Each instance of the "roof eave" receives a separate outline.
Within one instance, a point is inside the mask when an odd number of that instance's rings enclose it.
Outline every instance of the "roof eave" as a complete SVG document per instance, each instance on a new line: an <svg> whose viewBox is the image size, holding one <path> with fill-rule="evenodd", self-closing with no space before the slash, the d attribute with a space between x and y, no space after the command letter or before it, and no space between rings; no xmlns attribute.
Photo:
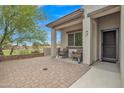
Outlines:
<svg viewBox="0 0 124 93"><path fill-rule="evenodd" d="M79 9L75 11L64 16L48 24L45 26L52 28L55 26L53 25L58 23L57 22L61 20L64 21L64 20L67 21L65 19L69 16L74 15L76 12L80 11L78 12L81 12L81 14L85 11L83 9ZM72 18L74 17L70 18L71 21ZM68 19L68 21L69 21L69 20ZM61 23L61 22L60 21L60 23ZM64 23L64 22L63 21L63 23ZM80 14L80 13L79 13L79 14Z"/></svg>

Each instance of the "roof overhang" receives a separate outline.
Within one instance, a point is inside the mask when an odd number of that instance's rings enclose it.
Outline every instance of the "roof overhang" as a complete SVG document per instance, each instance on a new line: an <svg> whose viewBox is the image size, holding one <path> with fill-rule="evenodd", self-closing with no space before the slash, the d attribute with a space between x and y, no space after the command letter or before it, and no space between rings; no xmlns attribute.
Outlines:
<svg viewBox="0 0 124 93"><path fill-rule="evenodd" d="M92 12L87 15L89 17L93 18L97 18L110 14L115 13L120 11L120 5L111 5L106 7L105 7Z"/></svg>
<svg viewBox="0 0 124 93"><path fill-rule="evenodd" d="M81 23L81 19L83 16L83 10L79 9L73 12L58 19L57 20L50 23L46 25L48 27L58 29L62 29L62 28L70 26Z"/></svg>

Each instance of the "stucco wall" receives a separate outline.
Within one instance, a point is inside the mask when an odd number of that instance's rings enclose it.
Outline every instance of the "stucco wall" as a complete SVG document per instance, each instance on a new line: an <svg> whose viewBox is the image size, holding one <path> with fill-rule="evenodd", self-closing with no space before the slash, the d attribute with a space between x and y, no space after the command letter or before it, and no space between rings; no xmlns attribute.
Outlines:
<svg viewBox="0 0 124 93"><path fill-rule="evenodd" d="M93 30L92 27L91 21L92 21L90 17L87 16L88 14L96 10L100 9L104 7L106 7L106 5L99 5L101 6L97 5L85 5L83 6L84 10L84 19L82 19L83 23L83 63L88 64L88 65L92 64L92 60L96 60L93 58L96 58L98 56L92 53L94 53L96 49L96 45L95 44L94 46L92 41L94 40L95 43L96 41L95 35L92 35L92 32L94 34L92 30ZM92 37L93 36L95 37Z"/></svg>
<svg viewBox="0 0 124 93"><path fill-rule="evenodd" d="M90 13L94 11L105 7L109 5L85 5L81 7L85 9L84 10L88 13Z"/></svg>
<svg viewBox="0 0 124 93"><path fill-rule="evenodd" d="M124 21L121 21L121 32L120 37L121 35L121 42L120 40L121 44L121 49L120 53L121 51L120 59L120 63L121 67L120 65L121 69L121 75L123 83L123 88L124 86ZM121 7L121 20L124 20L124 5L122 6Z"/></svg>
<svg viewBox="0 0 124 93"><path fill-rule="evenodd" d="M116 13L105 16L98 18L97 20L98 24L97 22L98 26L98 33L99 37L97 38L99 38L97 42L99 43L99 51L98 52L99 58L97 58L101 60L101 30L112 29L120 28L120 13L118 13L120 12Z"/></svg>
<svg viewBox="0 0 124 93"><path fill-rule="evenodd" d="M114 28L119 28L120 26L120 13L115 13L113 14L109 14L111 15L104 16L100 18L98 18L98 26L99 30L109 29Z"/></svg>
<svg viewBox="0 0 124 93"><path fill-rule="evenodd" d="M77 29L77 31L80 31L78 29L81 29L81 24L78 24L64 29L61 31L61 47L64 48L68 46L68 36L67 32L70 32L72 29L72 31Z"/></svg>
<svg viewBox="0 0 124 93"><path fill-rule="evenodd" d="M87 11L84 12L85 18L81 20L83 20L83 63L86 64L90 65L91 63L91 41L90 43L91 39L91 32L92 34L91 27L91 22L90 24L91 20L88 16L87 18Z"/></svg>
<svg viewBox="0 0 124 93"><path fill-rule="evenodd" d="M68 37L66 31L61 31L61 48L63 48L67 47L68 43L67 41Z"/></svg>
<svg viewBox="0 0 124 93"><path fill-rule="evenodd" d="M92 52L91 58L92 56L91 60L92 58L92 62L96 62L98 59L98 39L99 41L98 35L97 24L98 24L96 19L92 19L92 23L91 21L92 25L92 37L91 41L92 39L91 43L92 47L91 46L92 50L91 52Z"/></svg>
<svg viewBox="0 0 124 93"><path fill-rule="evenodd" d="M85 16L83 20L82 18L83 22L83 62L87 64L92 64L92 62L97 60L98 59L97 57L99 56L97 52L98 52L97 47L98 42L97 40L101 38L97 38L97 33L98 35L97 30L99 29L118 28L119 26L119 15L117 14L107 16L99 19L99 23L96 24L92 23L93 21L94 20L87 16L87 15L92 12L105 7L108 5L86 5L82 7L84 8L84 14ZM94 26L96 25L99 26L100 26L96 31L95 28L98 28Z"/></svg>

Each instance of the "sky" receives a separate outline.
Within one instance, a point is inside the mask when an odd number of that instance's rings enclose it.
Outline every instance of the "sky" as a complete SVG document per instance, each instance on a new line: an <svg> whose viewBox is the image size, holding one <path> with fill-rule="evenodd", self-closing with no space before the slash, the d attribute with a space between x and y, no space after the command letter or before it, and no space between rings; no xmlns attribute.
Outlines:
<svg viewBox="0 0 124 93"><path fill-rule="evenodd" d="M80 5L46 5L44 6L40 6L40 10L42 11L43 10L44 11L47 16L48 14L48 19L44 21L40 22L39 23L40 26L43 31L44 29L47 33L47 41L50 45L51 39L51 29L47 27L46 28L46 24L47 24L60 18L61 17L65 16L65 15L70 13L80 8ZM60 37L61 39L60 34L61 36L60 32L57 32L57 42L60 41Z"/></svg>

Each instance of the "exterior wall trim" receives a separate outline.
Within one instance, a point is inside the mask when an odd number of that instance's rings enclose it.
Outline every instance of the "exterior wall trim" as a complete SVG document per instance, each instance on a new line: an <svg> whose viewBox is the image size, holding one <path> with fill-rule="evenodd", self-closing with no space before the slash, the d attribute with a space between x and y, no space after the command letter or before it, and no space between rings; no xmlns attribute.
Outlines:
<svg viewBox="0 0 124 93"><path fill-rule="evenodd" d="M121 6L119 5L111 5L106 7L105 7L92 12L88 14L87 13L87 17L91 17L93 15L104 12L104 11L117 7Z"/></svg>
<svg viewBox="0 0 124 93"><path fill-rule="evenodd" d="M56 26L57 25L59 25L71 20L77 18L84 16L83 15L84 10L79 9L71 13L69 13L69 14L62 17L46 25L47 27L51 27L52 28Z"/></svg>
<svg viewBox="0 0 124 93"><path fill-rule="evenodd" d="M81 31L79 32L83 32L81 30L83 29L75 29L77 30L72 30L65 32L68 33L77 32Z"/></svg>

